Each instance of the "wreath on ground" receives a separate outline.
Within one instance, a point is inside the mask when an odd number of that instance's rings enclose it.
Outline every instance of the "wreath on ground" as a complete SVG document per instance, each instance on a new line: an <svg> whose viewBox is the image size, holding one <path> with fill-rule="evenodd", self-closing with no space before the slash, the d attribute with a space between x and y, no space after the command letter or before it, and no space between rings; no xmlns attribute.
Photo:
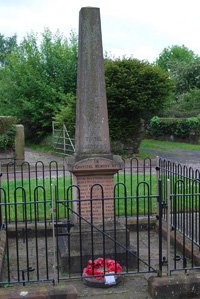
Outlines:
<svg viewBox="0 0 200 299"><path fill-rule="evenodd" d="M104 259L100 257L94 260L89 260L87 265L88 266L83 269L83 276L88 284L92 286L101 286L101 287L113 285L117 284L119 280L119 275L122 271L122 268L120 264L116 261L109 258ZM106 275L106 274L110 274L111 275Z"/></svg>

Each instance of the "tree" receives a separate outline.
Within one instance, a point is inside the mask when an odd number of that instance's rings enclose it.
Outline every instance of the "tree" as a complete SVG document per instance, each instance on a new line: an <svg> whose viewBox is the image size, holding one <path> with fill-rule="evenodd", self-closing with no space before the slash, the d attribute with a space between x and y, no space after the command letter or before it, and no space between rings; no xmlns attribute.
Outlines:
<svg viewBox="0 0 200 299"><path fill-rule="evenodd" d="M4 35L0 34L0 66L4 66L6 63L6 59L7 55L11 53L16 46L17 44L17 36L15 35L11 37L4 37Z"/></svg>
<svg viewBox="0 0 200 299"><path fill-rule="evenodd" d="M172 73L172 74L176 73L176 68L177 70L178 65L183 64L188 64L194 60L197 57L192 50L190 50L186 47L183 45L181 46L175 45L172 46L164 49L159 56L159 57L156 61L156 65L157 65L164 70Z"/></svg>
<svg viewBox="0 0 200 299"><path fill-rule="evenodd" d="M72 33L69 40L64 38L58 31L54 36L47 28L42 36L42 40L39 45L38 38L35 34L28 35L19 46L16 46L14 51L6 57L8 62L1 70L0 75L2 79L0 82L0 96L1 104L0 113L4 115L7 114L17 116L18 120L24 124L27 131L31 137L38 140L44 135L51 130L51 125L52 119L56 112L59 104L66 100L68 93L75 94L76 88L76 75L77 53L77 37Z"/></svg>
<svg viewBox="0 0 200 299"><path fill-rule="evenodd" d="M176 45L168 48L165 48L156 61L156 65L160 66L163 70L167 70L169 72L170 76L174 83L174 92L172 95L171 102L168 108L165 112L165 116L173 116L171 115L180 116L188 116L197 115L200 111L195 108L199 106L197 101L199 101L200 79L200 57L190 50L184 46L178 46Z"/></svg>
<svg viewBox="0 0 200 299"><path fill-rule="evenodd" d="M177 68L175 79L176 87L176 94L179 95L188 92L194 88L200 88L200 57L197 57L197 58L190 62L190 63L182 65L180 65Z"/></svg>
<svg viewBox="0 0 200 299"><path fill-rule="evenodd" d="M171 106L168 110L168 115L180 116L184 117L185 116L194 116L200 114L200 100L199 102L200 96L200 58L197 58L189 64L182 65L177 68L176 75L174 78L175 86L176 88L174 97L176 100Z"/></svg>
<svg viewBox="0 0 200 299"><path fill-rule="evenodd" d="M120 140L127 146L132 148L131 151L136 151L138 147L138 136L141 126L141 119L148 120L154 115L163 109L172 91L172 84L167 73L156 66L152 65L147 62L129 58L129 59L124 58L115 60L107 59L105 63L105 71L107 92L109 116L109 120L111 136L113 140Z"/></svg>

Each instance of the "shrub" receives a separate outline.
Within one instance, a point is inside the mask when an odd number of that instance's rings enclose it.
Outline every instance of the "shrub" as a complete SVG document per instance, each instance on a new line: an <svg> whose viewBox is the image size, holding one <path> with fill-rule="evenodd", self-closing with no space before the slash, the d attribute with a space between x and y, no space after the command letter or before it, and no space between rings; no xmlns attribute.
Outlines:
<svg viewBox="0 0 200 299"><path fill-rule="evenodd" d="M143 123L148 120L154 115L162 111L171 95L172 87L171 81L167 73L154 65L152 65L147 62L131 58L114 59L105 59L105 72L106 88L108 103L109 124L110 130L110 135L113 142L120 141L126 150L131 154L137 152L141 140Z"/></svg>
<svg viewBox="0 0 200 299"><path fill-rule="evenodd" d="M16 122L16 118L15 117L5 116L0 116L0 151L4 151L15 148L14 147L15 137L16 131L15 126Z"/></svg>
<svg viewBox="0 0 200 299"><path fill-rule="evenodd" d="M149 134L154 137L173 136L177 138L184 139L192 139L194 142L196 138L197 139L200 134L200 116L187 118L160 118L156 116L155 116L150 120Z"/></svg>

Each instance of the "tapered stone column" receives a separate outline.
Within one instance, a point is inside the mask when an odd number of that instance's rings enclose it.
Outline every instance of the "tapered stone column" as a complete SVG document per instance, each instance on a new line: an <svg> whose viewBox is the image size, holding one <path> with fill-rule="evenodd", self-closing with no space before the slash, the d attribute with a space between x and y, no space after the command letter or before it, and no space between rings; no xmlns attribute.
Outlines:
<svg viewBox="0 0 200 299"><path fill-rule="evenodd" d="M118 170L122 168L122 161L120 157L111 155L108 119L106 91L105 85L104 68L100 12L99 8L85 7L80 10L79 21L79 32L77 90L76 119L75 154L73 160L68 163L69 168L74 176L74 184L79 186L82 199L90 198L92 185L99 184L103 187L103 194L104 198L113 198L114 175ZM93 202L93 217L95 222L102 222L102 203L100 200ZM105 206L104 217L109 218L113 218L114 206L113 201L105 201ZM89 209L89 201L81 204L81 214L85 219L90 219L91 215L91 209ZM99 187L94 187L92 194L92 198L102 198L102 189Z"/></svg>
<svg viewBox="0 0 200 299"><path fill-rule="evenodd" d="M99 8L86 7L81 9L79 23L79 42L78 65L77 90L76 122L75 153L74 157L68 160L68 167L73 175L73 184L79 187L80 193L80 197L76 187L73 190L73 221L75 225L65 234L69 237L61 237L59 240L59 247L63 271L72 271L77 272L86 265L89 259L103 256L116 259L123 264L126 258L133 266L133 255L126 254L125 245L130 252L130 246L129 233L125 227L114 219L114 174L123 167L122 159L118 156L113 156L111 152L110 144L106 94L104 72L104 65L101 32L100 13Z"/></svg>
<svg viewBox="0 0 200 299"><path fill-rule="evenodd" d="M76 136L75 140L76 158L78 160L96 155L107 155L110 159L110 145L108 121L107 105L106 90L105 85L103 53L101 31L100 12L99 8L86 7L81 9L79 19L79 41L78 64L77 87L76 123Z"/></svg>

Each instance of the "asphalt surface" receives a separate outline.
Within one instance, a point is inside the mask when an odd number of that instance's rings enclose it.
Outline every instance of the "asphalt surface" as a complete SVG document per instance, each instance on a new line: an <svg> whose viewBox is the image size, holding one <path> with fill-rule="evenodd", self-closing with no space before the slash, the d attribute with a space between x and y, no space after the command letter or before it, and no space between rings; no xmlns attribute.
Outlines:
<svg viewBox="0 0 200 299"><path fill-rule="evenodd" d="M148 152L155 155L155 156L159 156L161 158L174 162L182 164L193 167L194 168L200 168L200 149L199 151L195 150L190 150L179 148L166 147L165 150L161 150L146 148L141 148L146 152Z"/></svg>
<svg viewBox="0 0 200 299"><path fill-rule="evenodd" d="M166 149L162 151L160 150L155 149L143 148L143 150L161 158L174 162L178 163L183 164L196 169L200 169L200 151L177 148L166 147ZM34 166L37 161L41 161L45 164L43 165L48 165L52 161L56 161L59 165L63 165L64 162L65 164L66 159L64 156L60 156L46 152L39 151L34 149L26 148L25 149L25 160Z"/></svg>

